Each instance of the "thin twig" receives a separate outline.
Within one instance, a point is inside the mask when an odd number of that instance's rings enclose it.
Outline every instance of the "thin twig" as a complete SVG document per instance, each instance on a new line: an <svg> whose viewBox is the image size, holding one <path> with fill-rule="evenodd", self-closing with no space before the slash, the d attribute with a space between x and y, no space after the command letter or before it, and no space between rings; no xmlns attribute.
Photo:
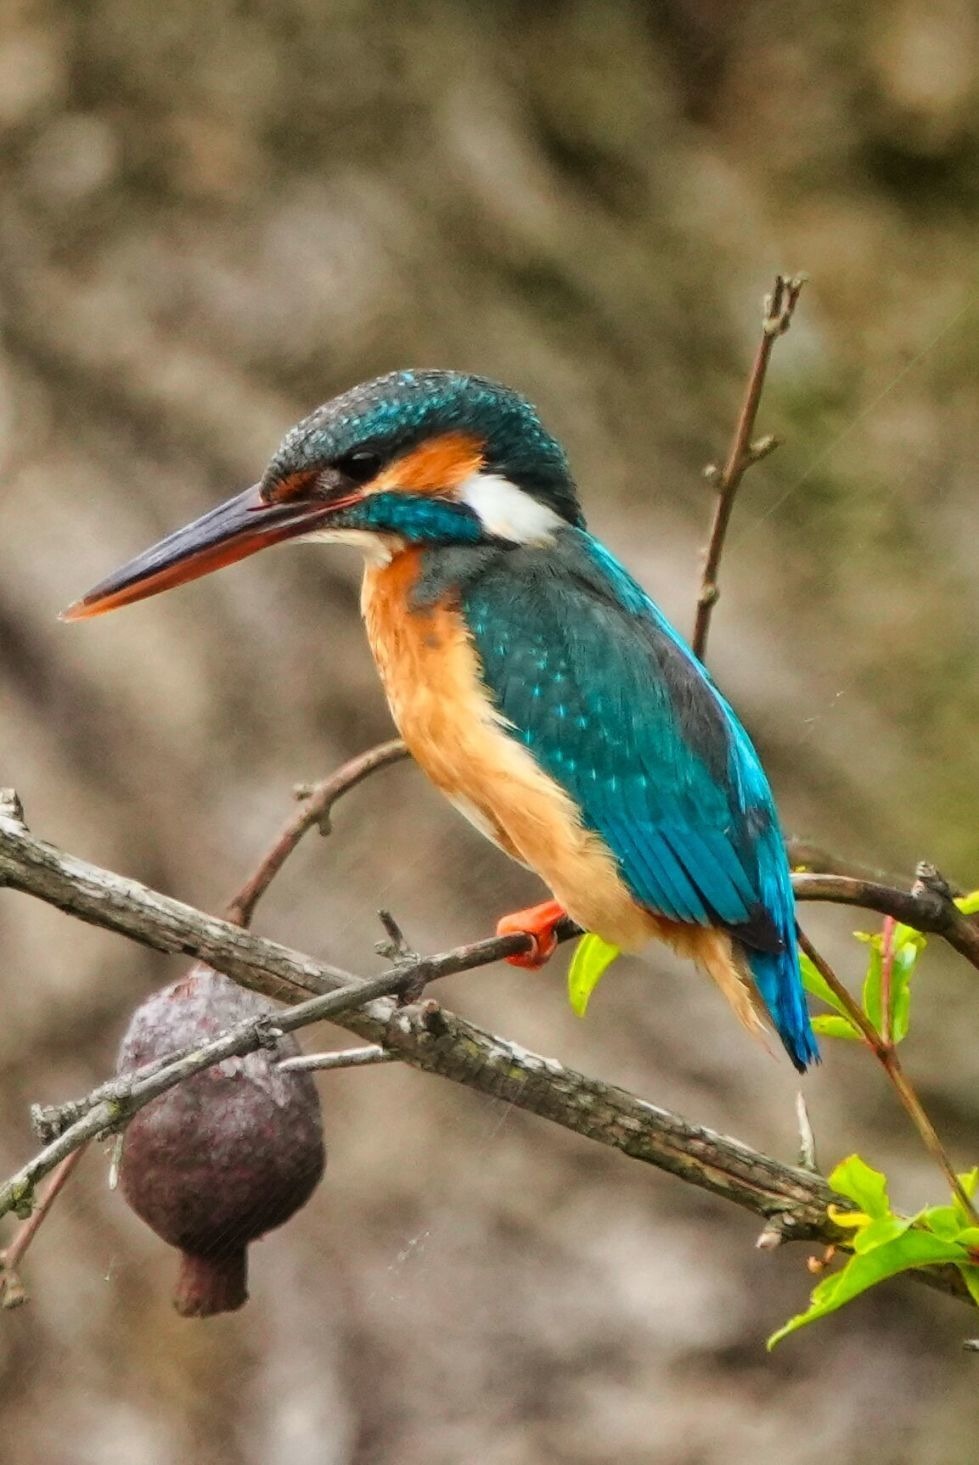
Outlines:
<svg viewBox="0 0 979 1465"><path fill-rule="evenodd" d="M9 1245L0 1254L0 1308L9 1309L21 1305L29 1299L19 1275L19 1268L27 1251L61 1191L82 1159L87 1147L84 1143L63 1158L52 1172L48 1185L29 1216L25 1219Z"/></svg>
<svg viewBox="0 0 979 1465"><path fill-rule="evenodd" d="M926 1147L941 1168L953 1193L975 1225L979 1226L979 1215L959 1179L949 1156L914 1088L904 1071L893 1043L886 1043L880 1033L803 931L798 929L799 945L811 960L881 1064Z"/></svg>
<svg viewBox="0 0 979 1465"><path fill-rule="evenodd" d="M287 822L260 862L256 870L232 899L226 909L226 919L248 928L258 901L297 844L310 829L318 826L323 833L329 832L329 816L334 806L341 797L375 772L407 757L407 748L399 738L376 746L349 760L327 778L303 791L302 809Z"/></svg>
<svg viewBox="0 0 979 1465"><path fill-rule="evenodd" d="M762 333L748 379L745 395L724 466L720 472L711 464L704 473L717 489L717 500L705 558L692 641L693 650L700 659L704 660L713 607L720 596L718 581L719 566L736 494L745 470L777 447L777 440L769 435L753 443L752 436L771 354L776 339L787 331L806 278L803 274L788 278L778 274L771 293L765 300Z"/></svg>
<svg viewBox="0 0 979 1465"><path fill-rule="evenodd" d="M319 1071L334 1071L349 1068L376 1065L399 1061L399 1056L377 1045L369 1045L329 1052L306 1054L282 1060L277 1066L281 1071L292 1072Z"/></svg>
<svg viewBox="0 0 979 1465"><path fill-rule="evenodd" d="M534 938L520 932L458 947L432 957L401 960L376 977L366 979L331 968L319 995L300 1001L295 987L286 999L291 1005L281 1013L264 1013L220 1034L211 1044L193 1044L103 1083L82 1099L47 1107L34 1106L32 1125L49 1150L69 1129L73 1131L95 1108L115 1115L111 1124L99 1126L99 1132L117 1127L152 1098L226 1057L239 1056L275 1042L278 1035L327 1019L335 1020L347 1011L386 997L398 998L407 990L417 996L435 980L486 966L516 951L526 951ZM579 932L569 921L555 933L560 942ZM254 970L252 980L241 983L255 990L264 990ZM257 947L276 945L253 938ZM208 963L221 971L217 961Z"/></svg>

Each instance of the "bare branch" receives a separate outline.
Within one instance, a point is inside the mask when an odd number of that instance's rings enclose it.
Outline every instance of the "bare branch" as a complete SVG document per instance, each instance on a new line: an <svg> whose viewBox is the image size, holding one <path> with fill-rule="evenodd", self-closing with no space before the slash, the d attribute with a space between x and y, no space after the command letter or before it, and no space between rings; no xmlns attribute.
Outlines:
<svg viewBox="0 0 979 1465"><path fill-rule="evenodd" d="M0 1308L8 1310L28 1302L28 1294L20 1278L18 1269L26 1253L63 1187L71 1176L85 1153L86 1145L82 1144L65 1157L55 1168L44 1194L24 1221L10 1245L0 1252Z"/></svg>
<svg viewBox="0 0 979 1465"><path fill-rule="evenodd" d="M365 1000L387 983L392 992L413 973L406 966L363 984L344 972L176 902L134 882L74 858L32 837L16 818L0 818L0 880L156 949L193 955L249 986L293 1005L256 1031L253 1023L213 1041L205 1059L184 1057L181 1076L217 1058L274 1039L275 1028L286 1030L323 1016L419 1069L439 1075L533 1113L740 1205L777 1227L781 1237L837 1242L842 1236L826 1215L826 1204L834 1199L824 1180L687 1121L617 1087L589 1077L492 1034L428 1001L399 1010L393 1001ZM0 1189L0 1214L28 1201L33 1186L86 1137L112 1130L174 1077L159 1067L150 1077L132 1079L127 1089L106 1095L38 1156ZM517 935L472 944L419 963L429 978L467 970L524 949L528 938ZM969 1300L956 1269L928 1269L920 1274L931 1286ZM338 988L321 1000L296 1006L310 990Z"/></svg>
<svg viewBox="0 0 979 1465"><path fill-rule="evenodd" d="M745 471L777 446L777 439L770 435L753 442L752 436L771 354L776 339L788 330L800 294L806 279L802 274L788 279L780 274L775 277L772 293L765 300L762 334L749 375L744 398L723 470L710 465L704 474L717 489L717 500L704 565L691 645L696 655L704 661L713 607L719 598L718 576L721 557L737 490Z"/></svg>
<svg viewBox="0 0 979 1465"><path fill-rule="evenodd" d="M305 834L315 826L324 834L329 832L331 811L340 798L376 771L408 757L406 745L398 738L372 748L348 761L326 779L300 791L303 801L301 811L288 821L266 853L254 873L228 904L225 917L231 922L245 927L249 926L257 903L290 854Z"/></svg>
<svg viewBox="0 0 979 1465"><path fill-rule="evenodd" d="M979 924L959 911L947 887L942 888L919 877L910 893L876 881L841 875L794 873L792 877L793 890L798 901L819 901L856 906L890 916L924 933L939 935L979 970ZM933 870L932 866L918 865L919 872Z"/></svg>

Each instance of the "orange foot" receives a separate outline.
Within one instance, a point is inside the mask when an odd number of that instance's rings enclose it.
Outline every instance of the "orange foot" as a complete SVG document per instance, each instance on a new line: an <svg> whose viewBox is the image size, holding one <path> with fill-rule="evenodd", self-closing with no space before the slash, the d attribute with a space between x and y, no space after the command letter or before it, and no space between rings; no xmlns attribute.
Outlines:
<svg viewBox="0 0 979 1465"><path fill-rule="evenodd" d="M566 916L566 910L557 902L552 900L505 916L497 923L497 936L523 934L531 937L534 943L533 948L528 952L516 954L505 958L510 964L532 970L540 969L553 954L557 944L555 928Z"/></svg>

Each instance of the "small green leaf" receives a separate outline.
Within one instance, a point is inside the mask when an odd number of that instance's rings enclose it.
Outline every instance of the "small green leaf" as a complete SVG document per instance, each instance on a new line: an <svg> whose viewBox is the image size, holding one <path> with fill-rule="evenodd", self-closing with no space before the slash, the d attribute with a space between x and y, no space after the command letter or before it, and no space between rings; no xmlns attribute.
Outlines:
<svg viewBox="0 0 979 1465"><path fill-rule="evenodd" d="M891 1216L885 1175L869 1166L859 1155L853 1154L840 1162L828 1176L828 1183L833 1190L854 1201L859 1209L876 1219Z"/></svg>
<svg viewBox="0 0 979 1465"><path fill-rule="evenodd" d="M955 903L961 913L965 915L973 915L979 913L979 889L956 899Z"/></svg>
<svg viewBox="0 0 979 1465"><path fill-rule="evenodd" d="M917 954L926 948L928 938L921 932L912 927L899 922L895 926L893 936L893 948L895 952L901 952L906 947L913 947Z"/></svg>
<svg viewBox="0 0 979 1465"><path fill-rule="evenodd" d="M841 1271L821 1281L812 1291L809 1309L793 1318L769 1338L766 1346L769 1350L790 1333L833 1312L876 1284L905 1270L925 1265L951 1261L962 1267L962 1247L926 1232L910 1229L891 1241L862 1254L854 1254ZM966 1279L971 1292L972 1286L970 1279Z"/></svg>
<svg viewBox="0 0 979 1465"><path fill-rule="evenodd" d="M900 1043L907 1035L910 1023L910 990L906 982L899 987L896 983L892 991L892 1003L891 1036L894 1043Z"/></svg>
<svg viewBox="0 0 979 1465"><path fill-rule="evenodd" d="M818 998L838 1013L846 1017L846 1010L805 952L799 951L799 958L804 987L812 995Z"/></svg>
<svg viewBox="0 0 979 1465"><path fill-rule="evenodd" d="M975 1196L976 1192L979 1187L979 1166L975 1166L967 1172L962 1172L958 1173L957 1178L963 1189L970 1198Z"/></svg>
<svg viewBox="0 0 979 1465"><path fill-rule="evenodd" d="M854 1252L864 1254L892 1241L906 1232L912 1223L912 1218L895 1215L888 1215L875 1219L867 1226L856 1232L852 1243Z"/></svg>
<svg viewBox="0 0 979 1465"><path fill-rule="evenodd" d="M970 1217L966 1216L962 1208L956 1200L952 1205L931 1207L920 1213L915 1219L934 1233L948 1240L956 1240L969 1249L979 1248L979 1229Z"/></svg>
<svg viewBox="0 0 979 1465"><path fill-rule="evenodd" d="M965 1223L958 1207L951 1203L950 1205L930 1207L921 1212L916 1219L934 1234L946 1240L957 1239Z"/></svg>
<svg viewBox="0 0 979 1465"><path fill-rule="evenodd" d="M906 925L898 923L892 928L891 941L890 1025L892 1039L899 1043L906 1035L909 1027L910 1005L909 983L915 971L918 958L926 943L926 938L921 933ZM869 947L868 963L862 991L862 1005L870 1021L879 1031L883 1030L883 983L884 945L882 933L854 932L855 936Z"/></svg>
<svg viewBox="0 0 979 1465"><path fill-rule="evenodd" d="M818 1014L811 1019L813 1030L819 1035L852 1040L860 1040L862 1036L848 1018L834 1013L832 1014Z"/></svg>
<svg viewBox="0 0 979 1465"><path fill-rule="evenodd" d="M966 1172L959 1173L957 1177L966 1195L971 1199L975 1197L979 1181L979 1165ZM957 1197L953 1193L952 1202L962 1226L972 1226L974 1223L972 1215L962 1206Z"/></svg>
<svg viewBox="0 0 979 1465"><path fill-rule="evenodd" d="M893 1040L900 1043L906 1035L909 1027L910 1011L910 982L916 970L919 957L926 944L926 937L908 927L898 926L896 932L891 987L891 1029Z"/></svg>
<svg viewBox="0 0 979 1465"><path fill-rule="evenodd" d="M959 1264L959 1270L972 1297L977 1306L979 1306L979 1266L971 1264Z"/></svg>
<svg viewBox="0 0 979 1465"><path fill-rule="evenodd" d="M620 954L620 948L610 944L594 933L586 933L578 942L569 967L567 977L568 996L571 1006L578 1016L584 1017L592 993L607 969Z"/></svg>
<svg viewBox="0 0 979 1465"><path fill-rule="evenodd" d="M868 964L862 990L862 1006L872 1024L880 1032L882 1025L882 972L883 968L882 947L882 938L878 933L867 940L868 949Z"/></svg>

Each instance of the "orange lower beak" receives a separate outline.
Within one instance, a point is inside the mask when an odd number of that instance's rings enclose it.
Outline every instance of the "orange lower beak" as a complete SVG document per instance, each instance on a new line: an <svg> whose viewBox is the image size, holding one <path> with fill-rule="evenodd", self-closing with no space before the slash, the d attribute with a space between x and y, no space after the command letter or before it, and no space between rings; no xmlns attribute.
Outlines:
<svg viewBox="0 0 979 1465"><path fill-rule="evenodd" d="M323 503L297 500L280 504L265 504L256 485L172 534L120 568L60 614L61 620L72 621L89 618L170 589L244 558L273 543L310 532L329 516L331 509Z"/></svg>

